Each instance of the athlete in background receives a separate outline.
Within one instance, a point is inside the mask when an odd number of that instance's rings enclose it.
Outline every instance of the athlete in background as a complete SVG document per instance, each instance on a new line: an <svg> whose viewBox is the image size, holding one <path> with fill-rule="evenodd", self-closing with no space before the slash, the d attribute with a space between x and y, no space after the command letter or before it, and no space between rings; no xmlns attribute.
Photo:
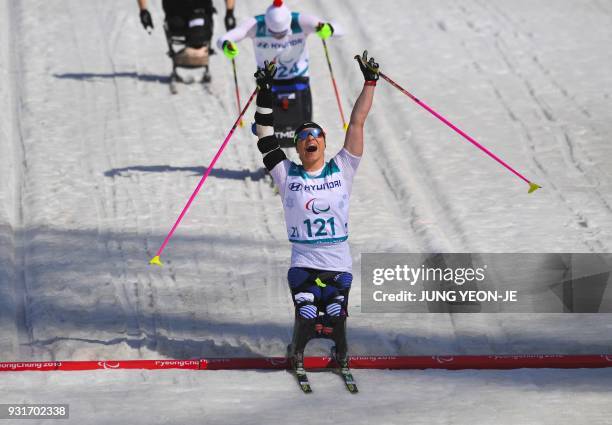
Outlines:
<svg viewBox="0 0 612 425"><path fill-rule="evenodd" d="M337 25L325 22L316 16L291 11L281 0L276 0L269 6L264 14L249 18L242 22L234 29L218 39L217 45L229 59L234 59L239 53L236 43L248 38L252 39L257 66L261 69L266 61L276 63L276 72L273 83L274 99L273 106L276 116L276 135L283 146L292 146L293 131L300 123L312 120L312 101L309 78L309 57L306 41L309 35L315 33L324 40L330 37L340 35Z"/></svg>
<svg viewBox="0 0 612 425"><path fill-rule="evenodd" d="M187 45L191 47L200 47L205 42L209 42L212 38L213 23L212 16L216 11L212 4L212 0L163 0L162 5L169 28L173 32L186 32L187 38ZM154 28L153 20L148 9L148 0L137 0L139 6L141 23L146 31ZM226 8L226 14L224 20L225 26L228 31L236 27L236 21L234 13L235 0L225 0ZM201 18L205 18L204 22L201 22Z"/></svg>

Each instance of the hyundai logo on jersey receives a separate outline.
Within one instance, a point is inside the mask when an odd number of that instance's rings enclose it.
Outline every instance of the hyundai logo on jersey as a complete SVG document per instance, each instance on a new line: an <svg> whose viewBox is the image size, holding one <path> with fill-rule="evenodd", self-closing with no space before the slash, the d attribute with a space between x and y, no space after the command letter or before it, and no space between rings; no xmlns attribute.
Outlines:
<svg viewBox="0 0 612 425"><path fill-rule="evenodd" d="M303 185L300 183L290 183L288 187L290 190L295 192L303 189L306 191L311 191L326 190L341 187L342 185L340 179L332 182L326 182L321 184L315 185Z"/></svg>
<svg viewBox="0 0 612 425"><path fill-rule="evenodd" d="M305 209L311 211L315 214L319 214L322 213L327 212L331 209L330 205L316 198L311 198L305 205Z"/></svg>

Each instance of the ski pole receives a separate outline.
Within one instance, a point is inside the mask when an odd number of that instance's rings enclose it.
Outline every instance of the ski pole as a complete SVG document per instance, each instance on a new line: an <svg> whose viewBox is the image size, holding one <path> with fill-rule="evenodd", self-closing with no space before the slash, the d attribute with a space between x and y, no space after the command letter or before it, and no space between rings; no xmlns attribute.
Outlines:
<svg viewBox="0 0 612 425"><path fill-rule="evenodd" d="M227 145L234 132L246 111L252 102L257 92L257 89L255 89L248 100L226 137L218 151L215 155L199 182L169 233L167 235L157 252L154 258L149 261L150 265L155 265L162 266L160 258L167 244L195 198L206 180L218 159Z"/></svg>
<svg viewBox="0 0 612 425"><path fill-rule="evenodd" d="M235 86L237 105L238 111L241 111L241 105L240 94L238 85L237 74L235 59L233 57L231 60L233 70L233 74ZM241 118L239 124L241 128L244 127L244 123L242 119Z"/></svg>
<svg viewBox="0 0 612 425"><path fill-rule="evenodd" d="M329 53L326 42L323 38L322 41L326 58L334 90L342 122L344 131L347 131L348 125L346 122L341 102L337 86L333 72L330 58Z"/></svg>
<svg viewBox="0 0 612 425"><path fill-rule="evenodd" d="M379 75L393 86L399 90L425 109L467 140L483 151L525 182L529 184L529 188L528 193L531 193L542 187L532 182L510 166L505 162L471 137L464 132L419 99L403 88L383 73L379 71Z"/></svg>

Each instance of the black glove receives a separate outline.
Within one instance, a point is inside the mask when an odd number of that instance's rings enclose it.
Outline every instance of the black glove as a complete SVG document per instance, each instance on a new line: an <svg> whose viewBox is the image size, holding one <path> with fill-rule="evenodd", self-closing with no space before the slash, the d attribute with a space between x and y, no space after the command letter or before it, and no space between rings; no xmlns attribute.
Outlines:
<svg viewBox="0 0 612 425"><path fill-rule="evenodd" d="M258 68L257 72L254 74L258 88L261 90L271 90L273 79L277 71L275 63L266 61L265 60L263 68Z"/></svg>
<svg viewBox="0 0 612 425"><path fill-rule="evenodd" d="M379 78L379 64L374 61L374 58L370 58L368 61L367 54L367 50L365 50L362 55L363 56L356 55L355 58L358 62L362 72L366 81L377 81Z"/></svg>
<svg viewBox="0 0 612 425"><path fill-rule="evenodd" d="M140 12L140 19L141 23L145 30L148 30L149 28L153 29L154 27L151 15L147 9L142 9Z"/></svg>
<svg viewBox="0 0 612 425"><path fill-rule="evenodd" d="M226 13L224 20L225 26L227 31L234 29L236 26L236 20L234 16L234 12L233 9L228 9L227 8Z"/></svg>

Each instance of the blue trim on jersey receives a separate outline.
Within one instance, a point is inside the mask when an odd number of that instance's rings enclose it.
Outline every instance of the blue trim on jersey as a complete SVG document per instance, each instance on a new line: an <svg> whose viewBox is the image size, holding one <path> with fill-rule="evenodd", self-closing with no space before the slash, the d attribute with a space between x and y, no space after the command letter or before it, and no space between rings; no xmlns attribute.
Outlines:
<svg viewBox="0 0 612 425"><path fill-rule="evenodd" d="M257 26L256 33L255 37L266 37L267 35L267 30L265 22L265 15L260 15L254 16L257 22Z"/></svg>
<svg viewBox="0 0 612 425"><path fill-rule="evenodd" d="M267 27L265 23L265 16L266 15L263 14L255 16L257 22L256 33L255 37L268 37L272 35L268 33ZM299 23L299 12L292 12L291 26L291 30L293 34L303 33L303 30Z"/></svg>
<svg viewBox="0 0 612 425"><path fill-rule="evenodd" d="M289 239L289 242L293 243L308 244L330 243L336 243L345 241L348 239L348 235L343 237L335 238L331 238L312 240L301 240Z"/></svg>
<svg viewBox="0 0 612 425"><path fill-rule="evenodd" d="M292 33L295 34L302 33L303 31L300 25L299 24L299 12L292 12L291 29Z"/></svg>
<svg viewBox="0 0 612 425"><path fill-rule="evenodd" d="M332 158L328 163L326 163L323 169L319 175L314 177L309 175L304 169L302 165L298 165L292 162L290 167L288 171L288 176L297 176L301 177L305 179L315 179L324 178L340 172L339 168Z"/></svg>

